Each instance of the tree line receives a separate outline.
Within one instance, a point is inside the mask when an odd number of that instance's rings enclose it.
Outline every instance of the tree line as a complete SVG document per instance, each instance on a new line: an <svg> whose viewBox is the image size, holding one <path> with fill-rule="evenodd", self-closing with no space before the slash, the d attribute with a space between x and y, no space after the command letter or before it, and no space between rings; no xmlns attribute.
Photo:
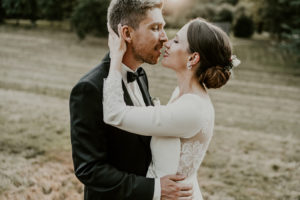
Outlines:
<svg viewBox="0 0 300 200"><path fill-rule="evenodd" d="M0 0L0 23L4 23L6 19L15 19L18 26L20 19L29 19L34 27L37 20L57 21L68 20L71 24L72 29L74 29L79 37L79 38L83 39L88 33L93 33L99 35L103 35L107 33L106 28L106 18L107 8L109 4L110 0Z"/></svg>
<svg viewBox="0 0 300 200"><path fill-rule="evenodd" d="M251 37L255 31L259 33L266 31L270 33L273 38L279 41L285 41L288 48L299 53L300 45L300 0L266 0L262 1L252 0L192 0L188 1L181 1L185 3L176 8L171 6L165 6L164 13L168 27L180 28L188 20L197 17L202 17L216 23L221 22L226 22L231 25L234 35L238 37ZM106 18L107 10L110 0L0 0L0 23L4 23L6 19L15 19L18 25L19 19L29 19L34 27L37 20L59 21L64 20L68 20L78 36L82 39L88 34L92 34L103 35L107 33L106 26Z"/></svg>
<svg viewBox="0 0 300 200"><path fill-rule="evenodd" d="M170 6L169 5L165 11L165 17L168 26L176 28L180 27L189 20L196 17L201 17L213 22L218 23L225 22L230 24L232 33L237 37L250 38L253 34L255 32L259 34L264 32L268 32L272 39L278 42L281 46L294 53L300 61L300 0L191 0L189 5L178 5L179 9Z"/></svg>

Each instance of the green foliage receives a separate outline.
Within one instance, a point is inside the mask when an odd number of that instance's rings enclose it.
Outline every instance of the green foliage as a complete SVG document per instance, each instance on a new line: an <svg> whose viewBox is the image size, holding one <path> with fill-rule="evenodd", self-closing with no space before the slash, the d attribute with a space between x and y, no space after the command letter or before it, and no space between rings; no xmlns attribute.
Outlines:
<svg viewBox="0 0 300 200"><path fill-rule="evenodd" d="M10 17L13 17L20 18L24 12L25 13L27 14L28 10L28 5L26 0L2 0L2 5L5 10L7 15Z"/></svg>
<svg viewBox="0 0 300 200"><path fill-rule="evenodd" d="M179 29L183 26L185 25L188 20L186 18L178 16L175 17L171 15L169 16L165 16L164 18L166 22L166 24L165 28L178 29Z"/></svg>
<svg viewBox="0 0 300 200"><path fill-rule="evenodd" d="M64 1L56 0L39 0L39 6L41 10L41 18L47 19L47 20L51 21L58 20L62 20L63 18L63 11L62 2Z"/></svg>
<svg viewBox="0 0 300 200"><path fill-rule="evenodd" d="M242 14L242 15L238 17L235 24L233 28L234 30L234 35L237 37L245 38L249 38L253 35L254 31L254 23L251 17L250 17L246 15Z"/></svg>
<svg viewBox="0 0 300 200"><path fill-rule="evenodd" d="M272 34L273 38L277 39L281 44L281 46L285 47L288 51L293 52L299 59L300 51L300 28L299 30L300 24L300 0L266 0L264 4L261 5L261 8L259 13L264 24L264 29L268 31Z"/></svg>
<svg viewBox="0 0 300 200"><path fill-rule="evenodd" d="M239 2L239 0L226 0L226 2L232 4L233 5L237 5Z"/></svg>
<svg viewBox="0 0 300 200"><path fill-rule="evenodd" d="M232 23L234 15L233 16L233 12L234 8L230 5L226 4L222 4L219 8L219 9L216 16L215 15L214 21L217 22L228 22Z"/></svg>
<svg viewBox="0 0 300 200"><path fill-rule="evenodd" d="M282 34L283 40L280 46L287 50L287 52L289 52L293 54L291 55L295 55L297 61L300 63L300 28L293 28L287 25L283 25L286 30L289 30L289 33L284 33ZM300 27L299 25L298 27Z"/></svg>
<svg viewBox="0 0 300 200"><path fill-rule="evenodd" d="M65 19L70 19L73 11L77 4L77 0L64 0L60 2L62 3L63 17Z"/></svg>
<svg viewBox="0 0 300 200"><path fill-rule="evenodd" d="M50 20L50 21L57 20L61 20L65 18L70 18L71 14L73 11L73 7L75 7L77 0L2 0L0 3L5 10L2 11L0 6L0 22L3 17L4 11L5 11L7 18L24 19L30 19L34 25L36 20L40 18Z"/></svg>
<svg viewBox="0 0 300 200"><path fill-rule="evenodd" d="M26 18L31 20L34 24L37 19L37 15L38 9L36 0L2 0L2 6L5 10L5 12L8 18L16 18L17 20L22 18Z"/></svg>
<svg viewBox="0 0 300 200"><path fill-rule="evenodd" d="M219 4L220 3L227 3L233 5L237 5L239 2L239 0L220 0Z"/></svg>
<svg viewBox="0 0 300 200"><path fill-rule="evenodd" d="M4 22L5 15L5 11L2 6L2 0L0 0L0 24Z"/></svg>
<svg viewBox="0 0 300 200"><path fill-rule="evenodd" d="M87 33L95 33L101 35L103 35L107 33L106 22L107 24L107 18L106 20L107 13L107 9L109 5L109 0L80 0L71 17L71 22L74 27L79 38L84 39Z"/></svg>
<svg viewBox="0 0 300 200"><path fill-rule="evenodd" d="M30 19L33 24L35 24L35 23L38 18L39 9L38 7L37 0L28 0L28 1L30 5L30 10L28 14L28 18Z"/></svg>
<svg viewBox="0 0 300 200"><path fill-rule="evenodd" d="M196 18L199 17L203 18L207 20L212 21L216 15L217 11L217 9L216 5L209 3L207 4L198 4L190 10L189 11L188 15L187 13L187 18L190 19Z"/></svg>

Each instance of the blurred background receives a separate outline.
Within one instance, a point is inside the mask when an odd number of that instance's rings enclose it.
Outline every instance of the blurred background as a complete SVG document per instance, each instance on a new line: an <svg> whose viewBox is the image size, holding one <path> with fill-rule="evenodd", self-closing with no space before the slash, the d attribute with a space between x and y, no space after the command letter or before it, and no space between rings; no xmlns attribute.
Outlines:
<svg viewBox="0 0 300 200"><path fill-rule="evenodd" d="M224 88L209 91L215 108L216 116L214 136L198 176L201 189L205 200L300 200L300 49L300 0L166 0L164 10L167 34L171 39L181 26L193 18L202 17L222 28L230 36L236 56L243 62L234 72L234 76ZM51 199L56 200L75 200L83 198L83 188L80 182L74 177L71 155L68 100L71 89L82 76L99 63L107 51L106 12L110 0L0 0L0 160L0 199L35 200ZM176 86L176 78L173 72L158 65L152 66L144 64L149 77L151 95L159 98L165 104Z"/></svg>

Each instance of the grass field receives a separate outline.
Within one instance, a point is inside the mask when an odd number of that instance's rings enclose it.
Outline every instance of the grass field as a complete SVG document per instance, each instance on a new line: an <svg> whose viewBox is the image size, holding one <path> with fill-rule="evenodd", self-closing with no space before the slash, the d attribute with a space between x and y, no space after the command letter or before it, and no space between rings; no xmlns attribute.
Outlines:
<svg viewBox="0 0 300 200"><path fill-rule="evenodd" d="M107 40L90 37L80 43L74 33L45 29L24 29L11 26L0 26L0 182L0 199L28 199L40 200L45 199L62 200L66 199L73 200L82 199L83 187L74 176L71 155L68 102L68 97L71 89L81 76L98 64L107 51ZM215 200L300 200L300 68L290 57L274 47L270 41L261 35L251 40L232 39L235 52L243 62L235 71L234 78L222 89L209 91L217 113L214 136L205 159L199 171L199 180L204 199ZM175 74L159 65L155 66L144 65L149 77L151 95L160 97L161 101L166 103L173 89L176 85Z"/></svg>

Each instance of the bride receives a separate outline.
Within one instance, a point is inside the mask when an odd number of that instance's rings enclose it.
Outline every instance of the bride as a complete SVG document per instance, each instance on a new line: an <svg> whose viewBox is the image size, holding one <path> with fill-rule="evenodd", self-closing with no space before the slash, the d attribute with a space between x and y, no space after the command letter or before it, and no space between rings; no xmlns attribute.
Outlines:
<svg viewBox="0 0 300 200"><path fill-rule="evenodd" d="M119 25L119 38L108 26L109 32L109 43L111 62L109 74L104 83L103 94L104 121L109 124L127 131L142 135L153 136L151 142L152 160L147 173L147 177L158 178L166 175L179 173L184 175L186 178L183 182L188 183L193 185L193 199L202 199L197 179L197 171L204 157L213 134L214 120L215 118L213 106L206 89L215 88L219 88L226 84L231 74L231 70L233 66L239 64L239 60L232 56L231 44L226 34L219 28L201 19L195 19L183 26L172 40L165 43L165 50L162 62L162 65L175 71L177 75L178 82L178 86L174 91L168 104L147 107L127 106L124 101L123 97L121 67L122 58L126 49L126 45L121 33L123 26Z"/></svg>

